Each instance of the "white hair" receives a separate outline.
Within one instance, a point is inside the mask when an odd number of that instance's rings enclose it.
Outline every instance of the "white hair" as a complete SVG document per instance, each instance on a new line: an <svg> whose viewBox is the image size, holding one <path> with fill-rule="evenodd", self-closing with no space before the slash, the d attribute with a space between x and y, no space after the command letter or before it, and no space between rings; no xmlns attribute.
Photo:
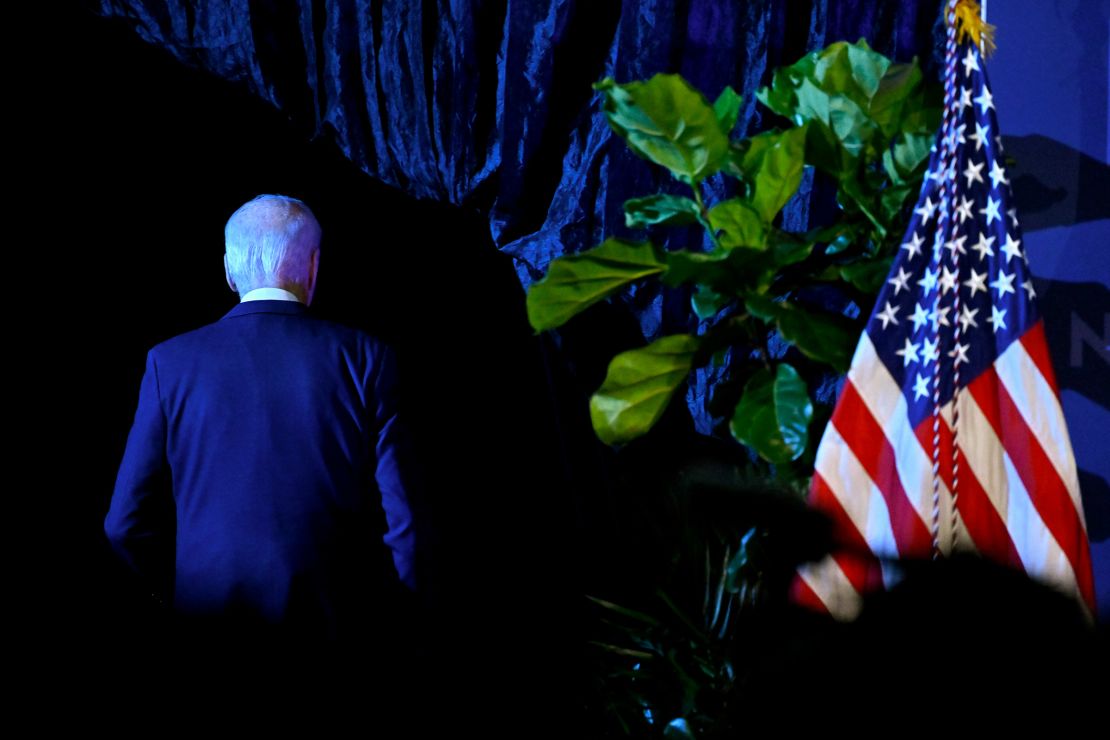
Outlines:
<svg viewBox="0 0 1110 740"><path fill-rule="evenodd" d="M321 229L312 211L300 200L282 195L264 194L251 199L234 212L227 222L224 231L228 270L240 295L260 287L278 287L282 284L294 284L306 289L310 271L312 254L319 245Z"/></svg>

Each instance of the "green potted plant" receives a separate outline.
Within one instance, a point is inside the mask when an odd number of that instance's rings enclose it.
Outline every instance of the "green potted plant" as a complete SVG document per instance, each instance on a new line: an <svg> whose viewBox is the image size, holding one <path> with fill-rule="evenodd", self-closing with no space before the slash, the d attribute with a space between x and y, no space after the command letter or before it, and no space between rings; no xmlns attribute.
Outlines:
<svg viewBox="0 0 1110 740"><path fill-rule="evenodd" d="M862 322L823 308L813 296L831 288L866 309L884 280L923 176L941 111L938 86L926 85L916 59L899 65L874 51L862 39L857 43L838 42L774 73L772 84L757 91L757 99L789 124L737 140L730 139L743 99L729 86L711 103L679 75L657 74L652 79L621 84L607 78L593 86L602 93L604 113L611 127L637 155L667 169L690 195L651 194L624 202L626 227L637 230L698 224L707 232L712 247L665 250L651 240L613 236L593 248L553 260L544 278L532 285L527 294L528 319L536 332L555 328L639 280L661 280L666 286L693 286L692 311L708 325L704 334L674 334L613 357L604 382L590 398L591 421L599 438L610 445L624 444L648 432L694 368L721 361L726 348L750 351L731 366L731 376L717 394L736 400L726 412L730 433L782 477L804 477L812 462L814 410L811 382L823 372L846 371ZM836 184L838 218L802 233L782 229L778 214L798 189L806 166ZM704 201L703 182L719 173L734 181L737 195L714 203ZM785 355L768 347L771 336L793 349Z"/></svg>
<svg viewBox="0 0 1110 740"><path fill-rule="evenodd" d="M624 202L625 224L640 237L612 236L593 248L553 260L545 277L531 286L526 298L529 319L536 332L554 329L637 281L660 280L668 287L691 286L691 310L704 326L700 334L673 334L613 356L603 383L590 398L590 416L597 437L620 447L648 433L695 368L728 361L728 375L714 390L711 411L732 438L751 451L747 467L731 466L725 484L754 498L790 498L798 505L809 481L816 445L832 408L817 401L814 385L846 371L859 334L907 224L941 116L940 85L926 82L917 61L894 63L860 42L837 42L773 73L771 84L756 91L757 100L781 118L781 125L753 136L730 139L743 101L729 86L711 103L679 75L658 74L647 80L620 83L608 78L596 84L609 126L637 155L668 170L687 192L647 194ZM646 608L632 608L594 597L600 617L595 693L614 734L657 737L730 736L729 706L744 685L737 626L740 616L759 603L773 558L765 554L775 537L749 509L734 515L691 516L691 487L676 484L665 516L675 524L673 568L661 578ZM836 194L837 217L801 233L783 228L780 212L798 190L807 166ZM663 249L654 238L662 228L700 226L712 248ZM726 178L733 195L707 203L705 182L715 175ZM856 313L827 309L830 294Z"/></svg>

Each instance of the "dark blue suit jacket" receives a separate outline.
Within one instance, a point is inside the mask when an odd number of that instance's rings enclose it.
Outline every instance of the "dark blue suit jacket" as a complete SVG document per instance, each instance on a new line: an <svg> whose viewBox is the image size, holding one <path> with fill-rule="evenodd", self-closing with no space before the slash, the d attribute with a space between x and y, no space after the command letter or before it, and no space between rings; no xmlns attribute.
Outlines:
<svg viewBox="0 0 1110 740"><path fill-rule="evenodd" d="M260 300L240 303L216 322L159 343L148 352L136 410L104 527L113 549L139 573L157 583L159 554L174 537L158 513L171 501L176 523L172 602L177 614L246 614L272 624L293 623L331 635L347 616L357 619L381 569L380 521L383 507L387 528L385 535L400 582L416 588L414 500L416 485L408 441L398 409L396 354L388 345L360 330L314 317L305 305L296 301Z"/></svg>

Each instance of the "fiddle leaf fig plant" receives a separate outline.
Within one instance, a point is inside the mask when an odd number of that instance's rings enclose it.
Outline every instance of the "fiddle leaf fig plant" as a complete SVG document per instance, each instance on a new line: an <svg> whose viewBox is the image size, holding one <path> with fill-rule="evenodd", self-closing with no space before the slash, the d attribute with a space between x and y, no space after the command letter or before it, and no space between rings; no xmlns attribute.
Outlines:
<svg viewBox="0 0 1110 740"><path fill-rule="evenodd" d="M712 103L678 74L658 74L649 79L620 84L609 77L596 84L608 124L636 155L668 170L689 192L648 194L624 202L626 228L654 233L665 227L701 225L712 248L664 249L651 241L610 237L596 247L552 260L546 277L532 285L527 296L528 317L536 332L556 328L597 302L616 295L638 280L659 280L669 287L690 286L692 312L708 325L704 333L667 336L612 358L605 380L590 401L591 420L598 437L609 444L622 444L647 433L693 370L721 357L724 349L737 348L726 382L740 392L716 394L736 401L724 414L733 437L790 477L805 473L813 448L809 425L817 418L808 381L830 371L846 372L862 324L826 307L815 293L830 290L867 308L884 281L924 173L941 112L940 86L926 83L916 60L896 64L861 41L837 42L773 73L771 84L756 91L756 100L782 119L782 125L746 138L731 138L744 98L728 86ZM797 192L807 166L836 188L837 218L802 233L783 229L779 213ZM734 195L709 204L704 200L704 181L717 174L727 178ZM771 341L797 350L771 352Z"/></svg>
<svg viewBox="0 0 1110 740"><path fill-rule="evenodd" d="M594 430L604 442L613 443L644 434L662 414L675 387L686 379L698 347L697 338L684 334L665 336L646 347L622 352L611 360L605 382L590 399L590 413Z"/></svg>
<svg viewBox="0 0 1110 740"><path fill-rule="evenodd" d="M666 269L666 262L662 249L648 242L632 242L616 238L609 238L599 246L579 254L566 256L553 260L546 276L530 290L527 302L528 317L532 327L538 330L558 327L568 319L592 305L614 294L636 280L663 273Z"/></svg>

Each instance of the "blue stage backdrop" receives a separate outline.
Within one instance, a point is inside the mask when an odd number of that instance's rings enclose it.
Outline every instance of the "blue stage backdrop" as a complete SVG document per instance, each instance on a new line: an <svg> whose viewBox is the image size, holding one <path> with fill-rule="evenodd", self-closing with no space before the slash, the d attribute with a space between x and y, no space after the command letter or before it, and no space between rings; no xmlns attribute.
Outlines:
<svg viewBox="0 0 1110 740"><path fill-rule="evenodd" d="M512 257L523 287L542 277L552 258L592 247L611 234L624 234L623 200L672 187L664 176L630 153L605 124L592 83L608 75L621 82L679 71L712 99L728 83L746 96L734 135L753 134L767 127L752 93L769 80L769 71L833 41L866 38L873 48L901 62L919 56L928 74L935 74L940 48L940 0L800 0L793 2L714 0L428 0L394 3L348 0L254 4L216 0L196 6L160 0L101 0L101 14L129 23L143 39L167 50L183 63L243 84L313 136L327 137L367 174L418 198L448 202L485 216L497 247ZM1006 150L1014 159L1014 187L1074 444L1094 558L1101 616L1110 617L1110 467L1105 435L1110 427L1110 299L1110 215L1108 211L1107 8L1100 0L1026 0L989 3L989 21L998 26L998 51L988 62ZM687 294L652 284L617 297L638 323L644 340L696 329ZM813 210L828 207L807 181L784 214L788 227L806 228ZM707 434L713 425L702 404L713 377L709 369L699 370L686 399L696 429ZM719 178L709 182L718 197L724 185Z"/></svg>
<svg viewBox="0 0 1110 740"><path fill-rule="evenodd" d="M987 59L1005 151L1017 161L1010 169L1031 267L1037 277L1036 288L1078 466L1091 547L1101 621L1110 622L1110 342L1110 124L1107 111L1110 98L1110 3L1098 0L1001 0L987 4L988 21L997 26L997 52Z"/></svg>

